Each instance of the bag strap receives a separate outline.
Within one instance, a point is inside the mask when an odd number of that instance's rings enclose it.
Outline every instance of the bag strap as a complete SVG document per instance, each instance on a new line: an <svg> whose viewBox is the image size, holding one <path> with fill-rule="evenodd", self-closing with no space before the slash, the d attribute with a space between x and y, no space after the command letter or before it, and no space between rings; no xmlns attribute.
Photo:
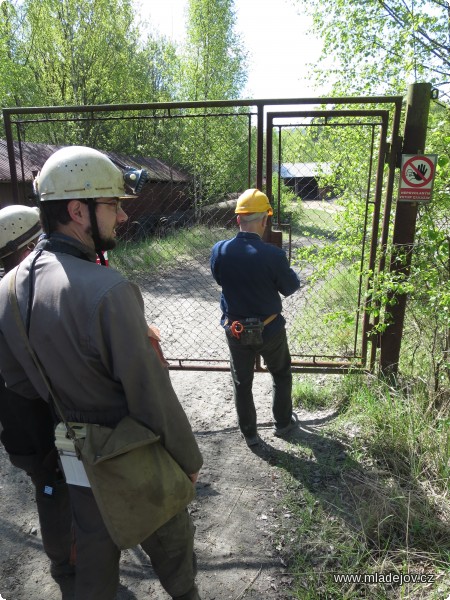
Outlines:
<svg viewBox="0 0 450 600"><path fill-rule="evenodd" d="M64 424L66 428L68 437L72 440L76 439L75 432L65 418L64 412L40 361L37 356L32 347L26 332L25 327L20 314L16 291L16 281L18 268L16 269L14 274L9 281L8 296L19 331L22 337L27 349L31 356L35 365L39 372L49 392L50 398L52 401L56 411Z"/></svg>

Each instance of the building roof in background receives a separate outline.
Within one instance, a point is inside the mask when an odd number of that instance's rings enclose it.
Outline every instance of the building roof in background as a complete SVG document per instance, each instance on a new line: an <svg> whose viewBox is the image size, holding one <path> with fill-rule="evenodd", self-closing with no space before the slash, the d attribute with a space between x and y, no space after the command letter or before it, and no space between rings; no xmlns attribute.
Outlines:
<svg viewBox="0 0 450 600"><path fill-rule="evenodd" d="M14 141L14 150L17 174L20 180L22 180L22 162L25 181L32 181L32 171L41 168L50 155L54 153L60 146L44 144L28 143L22 143L22 160L20 156L19 143ZM9 161L6 140L0 140L0 182L11 182Z"/></svg>
<svg viewBox="0 0 450 600"><path fill-rule="evenodd" d="M150 181L157 182L159 181L164 182L171 181L180 183L189 181L189 176L180 170L170 166L158 159L147 157L133 157L122 154L101 150L118 166L123 169L126 165L137 168L145 168L148 172L150 177ZM63 145L54 145L38 143L24 142L20 144L14 141L14 147L16 168L19 181L33 181L32 171L36 170L40 170L48 158L57 150L65 146ZM0 139L0 182L11 182L9 162L6 141ZM20 148L23 152L21 157Z"/></svg>
<svg viewBox="0 0 450 600"><path fill-rule="evenodd" d="M322 175L332 175L331 163L306 162L308 163L283 163L280 167L280 177L284 179L289 178L316 177ZM273 172L278 172L278 165L274 165Z"/></svg>
<svg viewBox="0 0 450 600"><path fill-rule="evenodd" d="M190 178L187 174L176 168L171 166L156 158L144 157L139 156L135 157L128 156L121 154L106 151L105 154L118 166L123 169L127 166L146 169L149 173L150 181L163 181L186 182L190 180Z"/></svg>

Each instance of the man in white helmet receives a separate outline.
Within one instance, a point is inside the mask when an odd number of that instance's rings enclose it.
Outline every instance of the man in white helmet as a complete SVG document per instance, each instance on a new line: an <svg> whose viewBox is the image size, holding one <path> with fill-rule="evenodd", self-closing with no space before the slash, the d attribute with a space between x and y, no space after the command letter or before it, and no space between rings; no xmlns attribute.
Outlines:
<svg viewBox="0 0 450 600"><path fill-rule="evenodd" d="M168 374L148 339L143 300L138 287L125 279L118 271L96 265L96 253L113 248L116 242L116 227L127 220L121 201L135 197L125 192L124 178L137 192L142 181L142 172L122 172L108 157L94 149L74 146L60 149L47 160L36 180L43 225L47 238L42 240L17 270L15 288L20 310L30 342L63 408L66 420L115 427L127 414L152 429L194 484L202 463L202 457L189 423L172 387ZM90 488L69 484L77 546L76 600L114 600L118 588L120 550L113 542L105 526ZM172 598L179 600L199 600L195 579L196 563L193 548L193 524L186 509L174 517L141 544L163 586ZM45 385L19 335L7 298L9 273L0 284L0 362L7 385L26 396L45 394Z"/></svg>
<svg viewBox="0 0 450 600"><path fill-rule="evenodd" d="M54 419L48 403L39 397L33 399L25 398L5 387L4 380L0 376L0 439L6 450L13 465L27 473L35 488L35 497L44 549L51 562L50 570L54 577L69 575L75 572L70 560L72 535L70 502L67 486L58 465L58 457L54 441ZM38 209L20 205L10 205L0 210L0 261L6 273L17 266L35 247L38 237L42 232Z"/></svg>
<svg viewBox="0 0 450 600"><path fill-rule="evenodd" d="M212 249L210 265L213 277L222 288L220 304L222 312L221 324L225 328L229 349L235 402L240 430L249 447L257 446L260 441L257 431L257 416L252 391L256 355L261 354L273 379L273 399L272 408L275 422L274 431L275 436L283 436L296 427L296 417L292 411L292 384L291 361L286 335L280 295L289 296L300 287L299 277L289 265L284 251L261 240L269 217L273 212L268 197L258 189L252 188L243 192L236 203L237 222L241 231L233 238L219 242Z"/></svg>

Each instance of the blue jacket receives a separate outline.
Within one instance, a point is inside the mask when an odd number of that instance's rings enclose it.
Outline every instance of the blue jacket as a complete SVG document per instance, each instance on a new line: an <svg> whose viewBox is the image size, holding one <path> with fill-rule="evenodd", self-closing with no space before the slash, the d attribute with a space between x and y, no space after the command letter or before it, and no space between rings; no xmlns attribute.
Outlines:
<svg viewBox="0 0 450 600"><path fill-rule="evenodd" d="M231 321L249 317L256 317L262 320L275 313L280 316L267 326L264 332L264 337L268 337L284 326L285 320L281 315L282 305L280 293L284 296L288 296L294 293L300 286L299 277L289 265L285 252L276 246L263 242L257 233L239 232L233 239L219 242L212 249L210 264L213 277L222 288L220 304L223 314L221 322L225 323L227 319Z"/></svg>

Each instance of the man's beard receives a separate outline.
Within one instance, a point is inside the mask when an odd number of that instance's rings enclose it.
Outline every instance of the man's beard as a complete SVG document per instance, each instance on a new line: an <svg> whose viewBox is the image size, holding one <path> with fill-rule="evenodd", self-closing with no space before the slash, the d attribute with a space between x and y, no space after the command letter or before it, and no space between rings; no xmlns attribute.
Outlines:
<svg viewBox="0 0 450 600"><path fill-rule="evenodd" d="M98 240L99 246L95 249L103 251L111 250L115 248L117 244L117 240L113 237L107 237L109 238L103 237L99 232ZM96 241L93 237L92 228L90 225L87 229L87 233L91 236L95 244Z"/></svg>
<svg viewBox="0 0 450 600"><path fill-rule="evenodd" d="M103 251L111 250L115 248L117 244L117 243L116 239L111 237L109 238L104 238L100 236L100 249Z"/></svg>

